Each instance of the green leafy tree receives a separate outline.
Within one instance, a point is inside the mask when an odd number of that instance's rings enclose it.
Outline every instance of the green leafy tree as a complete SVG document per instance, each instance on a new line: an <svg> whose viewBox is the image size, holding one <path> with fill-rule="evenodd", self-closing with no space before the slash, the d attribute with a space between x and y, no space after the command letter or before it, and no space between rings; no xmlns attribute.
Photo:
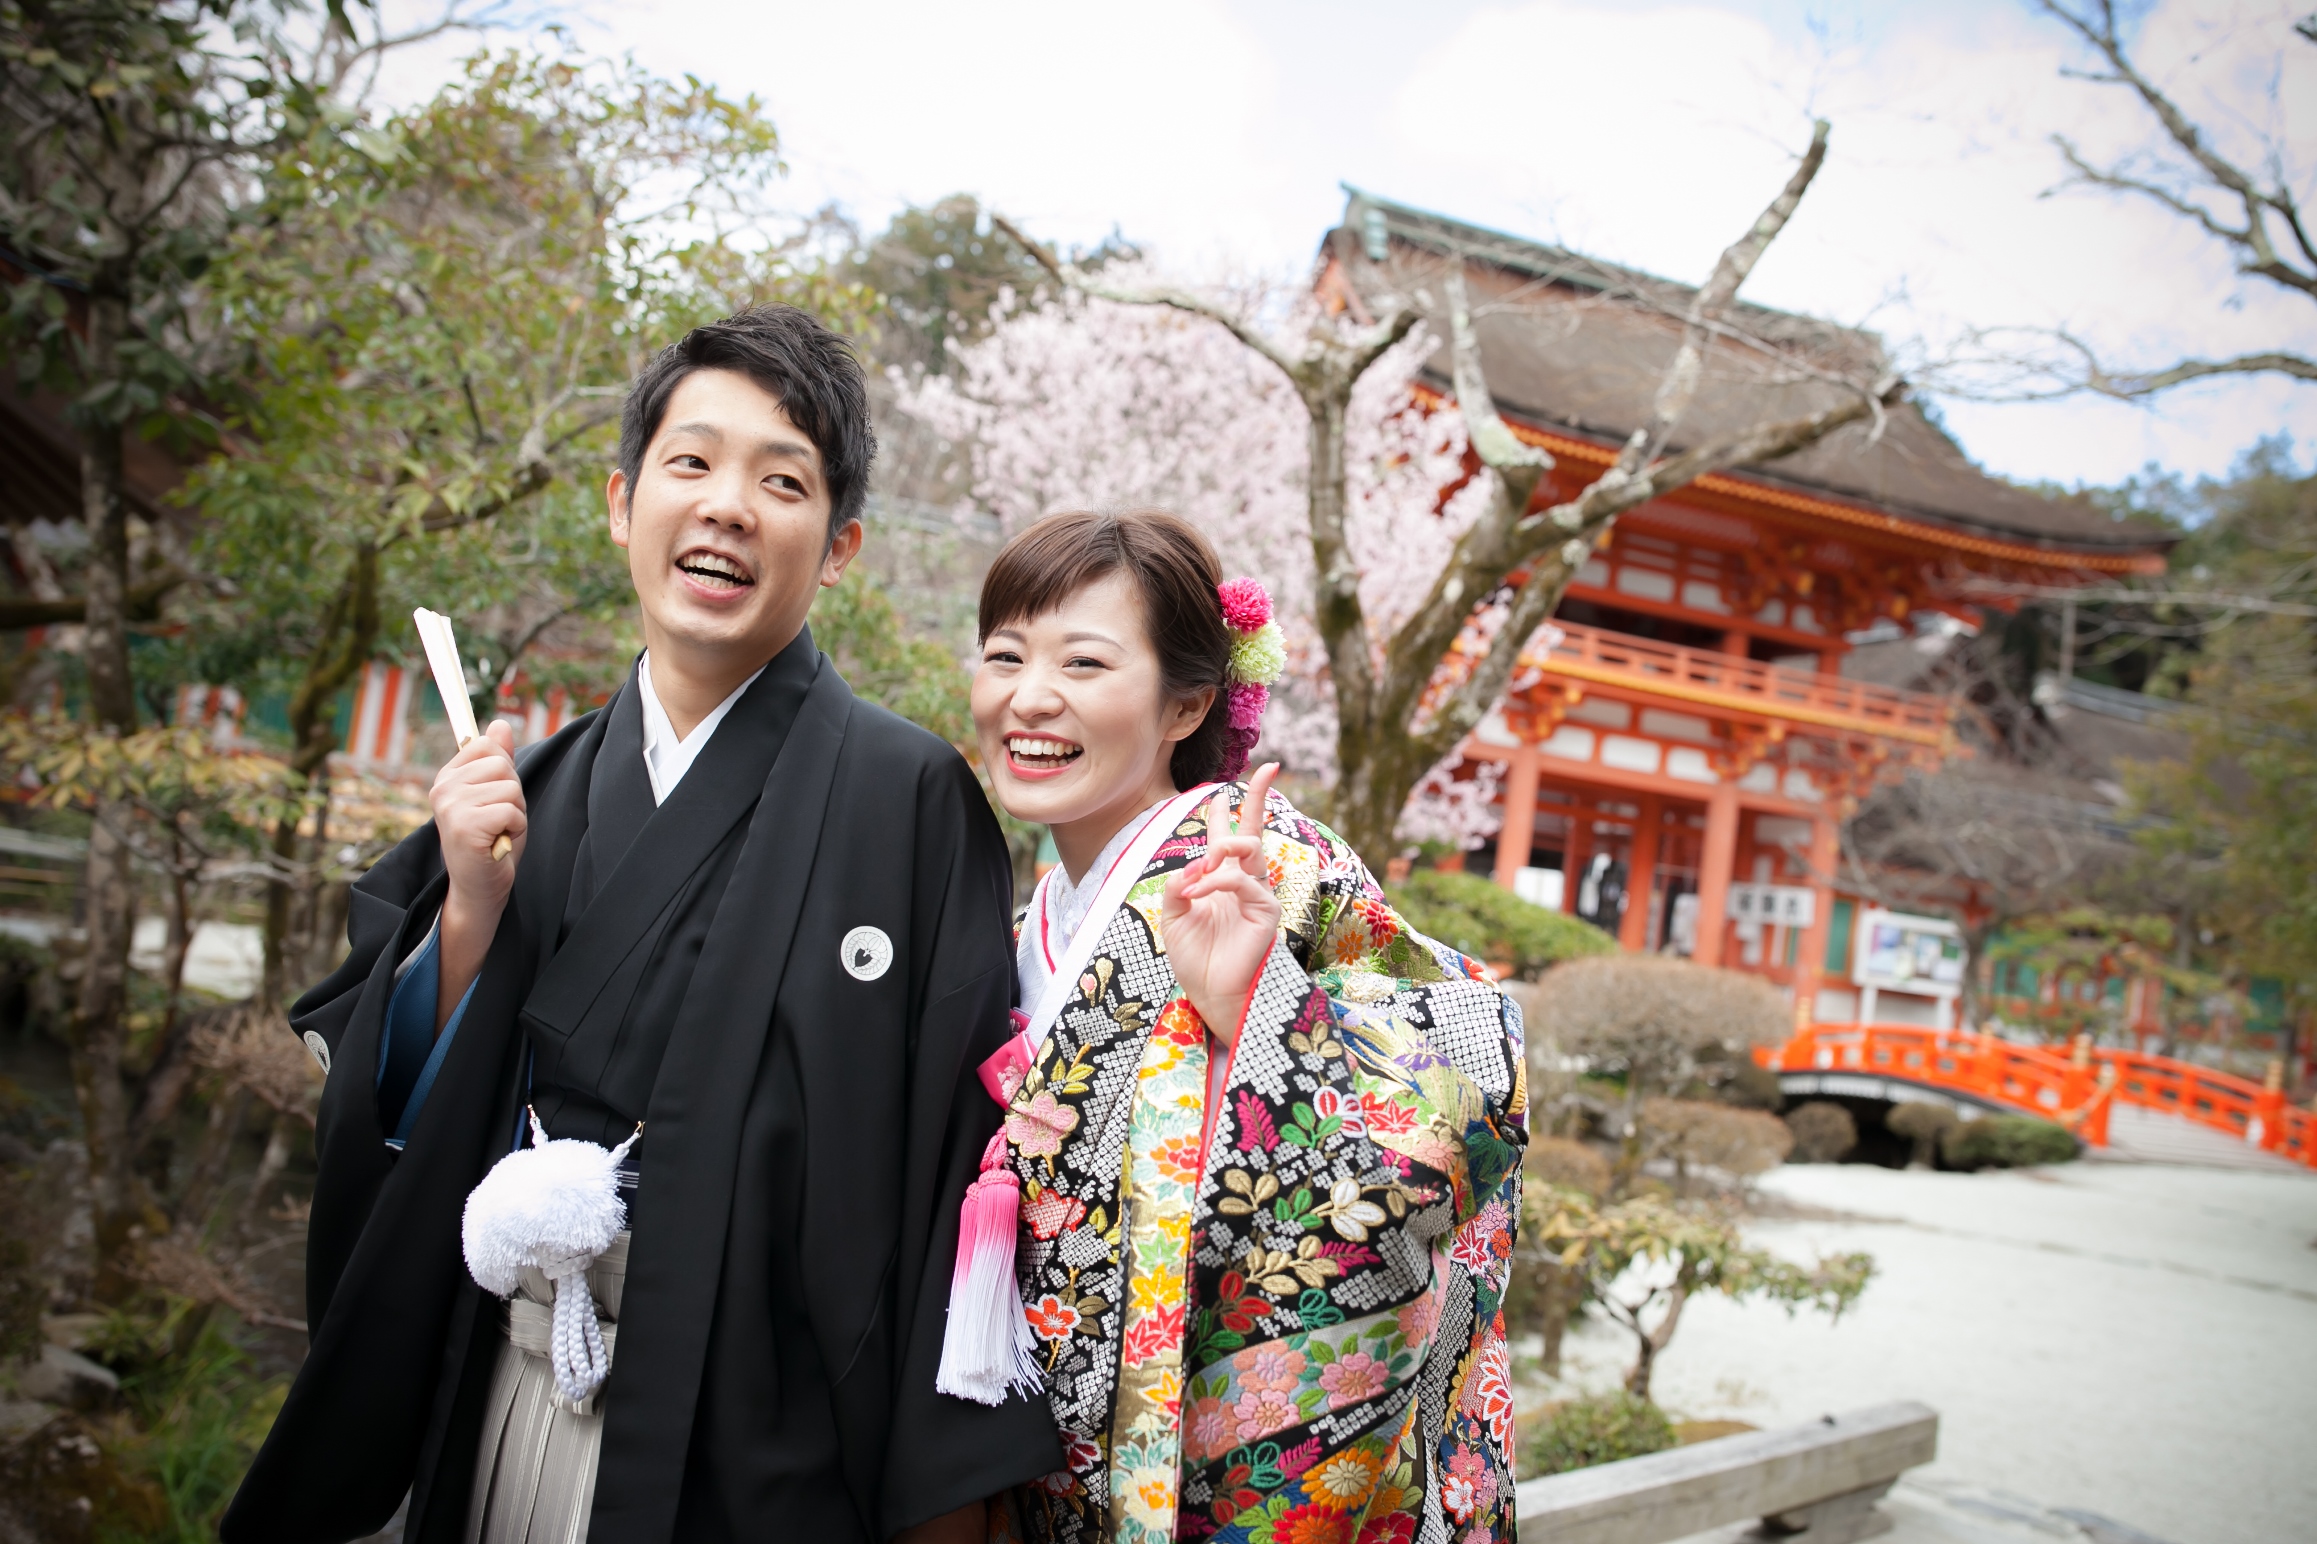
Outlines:
<svg viewBox="0 0 2317 1544"><path fill-rule="evenodd" d="M2121 999L2111 1000L2103 988L2113 978L2149 977L2161 982L2176 999L2202 1008L2228 992L2228 981L2218 973L2174 964L2175 923L2167 916L2119 914L2091 904L2017 920L1991 942L1984 956L1996 978L2020 986L2033 982L2033 992L2015 991L2004 1007L2006 1019L2016 1019L2058 1041L2070 1041L2080 1034L2116 1039L2123 1035Z"/></svg>
<svg viewBox="0 0 2317 1544"><path fill-rule="evenodd" d="M726 239L780 168L776 133L755 98L733 99L694 79L670 83L631 66L512 54L476 57L435 100L375 123L342 112L316 118L295 154L276 159L263 185L262 217L249 221L211 283L215 315L247 336L253 400L241 429L247 449L214 461L202 481L206 567L235 577L234 617L268 643L249 655L296 663L287 685L292 772L308 781L326 773L339 695L389 639L401 644L413 604L486 620L467 632L472 681L487 690L556 619L607 607L627 593L617 555L602 532L600 494L625 384L652 349L742 299L793 299L839 316L858 294L796 268L783 250ZM280 996L293 886L277 878L268 897L266 996ZM299 831L287 821L275 830L275 854L285 870L298 860Z"/></svg>
<svg viewBox="0 0 2317 1544"><path fill-rule="evenodd" d="M880 363L941 373L947 369L951 344L977 339L989 330L992 308L1009 289L1027 295L1047 282L1044 270L1012 240L993 228L989 214L972 194L959 193L925 206L907 206L876 236L848 255L848 275L883 297L885 310L876 333Z"/></svg>
<svg viewBox="0 0 2317 1544"><path fill-rule="evenodd" d="M1805 1267L1744 1243L1735 1222L1713 1209L1640 1195L1605 1207L1581 1192L1539 1185L1526 1195L1515 1268L1547 1260L1582 1277L1592 1301L1635 1338L1637 1356L1624 1382L1629 1394L1647 1400L1656 1362L1670 1344L1687 1301L1704 1292L1736 1299L1761 1298L1784 1305L1790 1314L1808 1307L1837 1319L1858 1301L1874 1271L1873 1259L1864 1253L1836 1254Z"/></svg>
<svg viewBox="0 0 2317 1544"><path fill-rule="evenodd" d="M79 452L82 514L89 538L82 610L88 712L99 730L125 735L138 721L127 648L132 524L124 490L124 435L190 428L182 397L199 379L186 299L222 247L233 186L275 130L273 105L284 79L264 24L274 13L226 0L4 0L0 12L0 229L12 281L3 324L23 388L43 388L60 397ZM129 849L119 835L133 819L126 809L100 807L87 854L85 959L72 1018L73 1072L90 1153L100 1257L110 1260L136 1220L125 1140L130 1116L118 1071L126 1048L127 956L137 897Z"/></svg>
<svg viewBox="0 0 2317 1544"><path fill-rule="evenodd" d="M2185 707L2166 721L2184 736L2180 755L2130 769L2143 865L2134 877L2142 896L2178 897L2168 956L2174 969L2281 977L2303 1011L2317 999L2317 478L2296 474L2281 443L2265 442L2229 478L2196 490L2205 517L2174 558L2174 571L2201 596L2186 644L2169 649L2155 688L2179 694Z"/></svg>
<svg viewBox="0 0 2317 1544"><path fill-rule="evenodd" d="M888 708L973 755L974 736L969 697L971 678L964 664L936 642L912 635L886 590L856 566L840 584L820 591L809 616L815 642L831 658L856 694Z"/></svg>

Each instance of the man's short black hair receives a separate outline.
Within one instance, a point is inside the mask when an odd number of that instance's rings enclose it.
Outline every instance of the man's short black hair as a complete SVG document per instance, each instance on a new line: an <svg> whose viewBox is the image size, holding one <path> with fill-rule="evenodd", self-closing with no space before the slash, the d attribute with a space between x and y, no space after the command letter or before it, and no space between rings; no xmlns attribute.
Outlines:
<svg viewBox="0 0 2317 1544"><path fill-rule="evenodd" d="M807 435L820 455L831 498L830 539L862 515L876 445L862 366L848 342L812 314L786 304L761 304L697 328L652 358L634 382L622 411L619 462L631 504L644 455L663 419L670 396L681 381L699 369L725 369L744 375L778 398L789 418Z"/></svg>

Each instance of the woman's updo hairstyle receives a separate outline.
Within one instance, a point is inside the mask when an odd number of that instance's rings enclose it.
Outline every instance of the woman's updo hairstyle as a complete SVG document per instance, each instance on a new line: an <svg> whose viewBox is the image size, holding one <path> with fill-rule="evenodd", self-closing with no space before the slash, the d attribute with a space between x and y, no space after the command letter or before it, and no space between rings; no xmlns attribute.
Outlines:
<svg viewBox="0 0 2317 1544"><path fill-rule="evenodd" d="M1143 599L1150 641L1159 659L1164 689L1178 701L1212 688L1214 695L1204 719L1173 751L1169 771L1178 790L1220 778L1228 753L1227 672L1234 640L1221 614L1218 592L1223 577L1219 558L1208 540L1183 518L1158 508L1111 514L1076 512L1048 515L1015 536L997 555L982 586L978 622L981 639L1010 623L1040 616L1088 585L1121 571L1131 576Z"/></svg>

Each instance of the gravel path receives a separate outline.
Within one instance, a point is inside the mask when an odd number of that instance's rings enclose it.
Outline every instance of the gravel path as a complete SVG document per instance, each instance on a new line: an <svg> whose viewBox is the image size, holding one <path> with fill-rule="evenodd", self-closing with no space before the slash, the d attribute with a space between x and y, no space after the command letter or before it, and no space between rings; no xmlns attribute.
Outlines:
<svg viewBox="0 0 2317 1544"><path fill-rule="evenodd" d="M1749 1226L1753 1239L1795 1257L1844 1248L1873 1252L1880 1269L1858 1309L1839 1323L1711 1298L1692 1304L1657 1372L1655 1395L1679 1419L1742 1419L1767 1428L1897 1398L1919 1398L1942 1412L1941 1458L1920 1474L1933 1483L2029 1498L2042 1506L2099 1515L2177 1544L2257 1544L2317 1536L2317 1176L2121 1164L2076 1164L2047 1170L1961 1175L1847 1166L1787 1167L1761 1185L1767 1215ZM1571 1381L1593 1389L1613 1384L1630 1358L1620 1332L1590 1320L1566 1344Z"/></svg>

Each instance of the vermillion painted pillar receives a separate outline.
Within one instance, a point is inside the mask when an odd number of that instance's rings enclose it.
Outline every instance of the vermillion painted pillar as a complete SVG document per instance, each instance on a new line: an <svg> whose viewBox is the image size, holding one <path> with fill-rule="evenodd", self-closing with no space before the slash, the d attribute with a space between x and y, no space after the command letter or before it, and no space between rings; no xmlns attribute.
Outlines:
<svg viewBox="0 0 2317 1544"><path fill-rule="evenodd" d="M1834 897L1832 883L1839 860L1839 829L1832 813L1822 813L1813 818L1807 881L1813 893L1813 920L1804 931L1799 947L1794 978L1796 1021L1797 1028L1815 1022L1815 1000L1829 948Z"/></svg>
<svg viewBox="0 0 2317 1544"><path fill-rule="evenodd" d="M1562 912L1577 915L1580 885L1589 854L1593 815L1591 805L1581 796L1572 795L1568 805L1567 832L1563 847L1563 885Z"/></svg>
<svg viewBox="0 0 2317 1544"><path fill-rule="evenodd" d="M1523 745L1513 753L1503 796L1504 819L1498 838L1494 880L1501 887L1512 889L1519 870L1528 864L1534 837L1539 755L1533 746Z"/></svg>
<svg viewBox="0 0 2317 1544"><path fill-rule="evenodd" d="M1715 786L1709 798L1699 874L1698 931L1694 959L1703 965L1721 964L1727 920L1728 892L1732 876L1739 821L1738 793L1734 782L1726 778Z"/></svg>
<svg viewBox="0 0 2317 1544"><path fill-rule="evenodd" d="M1624 950L1636 952L1646 949L1649 917L1654 904L1654 879L1662 819L1660 803L1656 798L1645 796L1639 800L1639 810L1630 851L1627 910L1621 923L1619 941Z"/></svg>

